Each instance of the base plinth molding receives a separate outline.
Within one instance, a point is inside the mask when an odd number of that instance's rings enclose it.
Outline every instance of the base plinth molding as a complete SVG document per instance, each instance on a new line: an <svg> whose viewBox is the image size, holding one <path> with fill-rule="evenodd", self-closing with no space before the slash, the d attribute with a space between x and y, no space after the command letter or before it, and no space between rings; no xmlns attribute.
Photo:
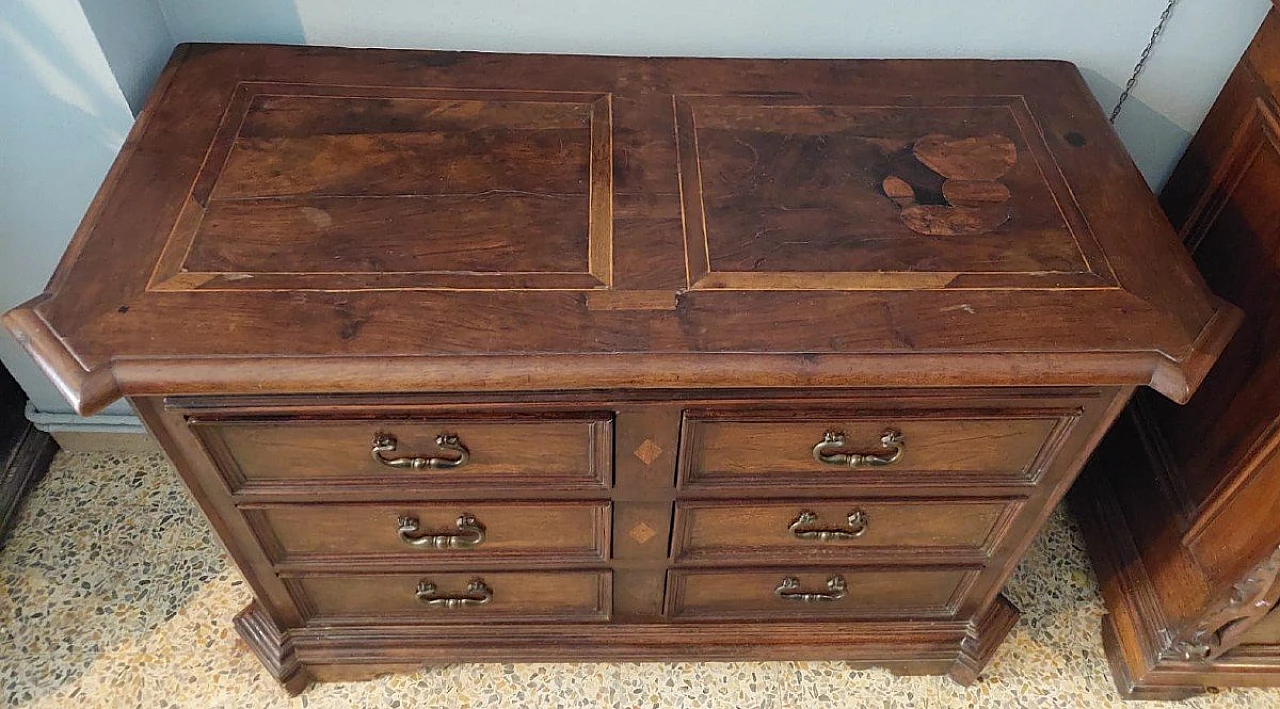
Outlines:
<svg viewBox="0 0 1280 709"><path fill-rule="evenodd" d="M596 624L513 624L494 634L492 625L425 626L399 625L279 629L255 601L234 619L237 631L270 673L291 695L301 693L314 681L367 679L390 673L411 672L424 666L476 662L619 662L841 660L858 667L886 667L898 674L946 674L964 686L975 681L1020 614L1007 599L999 595L987 610L971 620L869 621L838 623L760 623L756 622Z"/></svg>
<svg viewBox="0 0 1280 709"><path fill-rule="evenodd" d="M975 682L1006 636L1020 617L1020 611L1001 593L985 612L973 620L961 643L960 654L948 674L951 679L962 685L967 686Z"/></svg>
<svg viewBox="0 0 1280 709"><path fill-rule="evenodd" d="M1128 700L1182 700L1204 692L1213 687L1238 686L1275 686L1280 684L1280 654L1265 646L1240 645L1214 658L1186 659L1169 652L1169 634L1161 630L1169 625L1113 488L1104 476L1086 471L1071 493L1072 510L1080 525L1109 613L1102 618L1102 641L1117 691Z"/></svg>
<svg viewBox="0 0 1280 709"><path fill-rule="evenodd" d="M314 679L298 659L289 633L281 630L255 600L235 617L233 623L240 636L269 672L291 696L296 696L309 687Z"/></svg>

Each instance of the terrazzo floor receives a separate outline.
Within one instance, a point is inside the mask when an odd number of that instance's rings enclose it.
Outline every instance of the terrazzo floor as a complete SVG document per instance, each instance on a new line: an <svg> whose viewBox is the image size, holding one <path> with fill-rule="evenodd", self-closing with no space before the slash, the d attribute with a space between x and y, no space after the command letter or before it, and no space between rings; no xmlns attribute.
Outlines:
<svg viewBox="0 0 1280 709"><path fill-rule="evenodd" d="M463 709L510 707L660 707L818 709L917 707L1280 707L1280 690L1230 690L1179 703L1122 704L1111 685L1100 643L1098 620L1103 610L1078 530L1066 514L1056 512L1009 584L1008 594L1024 614L978 684L964 689L941 677L895 677L881 670L855 671L837 662L458 665L360 683L318 684L301 697L289 699L261 669L232 631L231 618L250 599L247 591L163 457L60 453L44 481L33 491L0 555L0 705L25 709L77 707L213 708L298 707L383 707Z"/></svg>

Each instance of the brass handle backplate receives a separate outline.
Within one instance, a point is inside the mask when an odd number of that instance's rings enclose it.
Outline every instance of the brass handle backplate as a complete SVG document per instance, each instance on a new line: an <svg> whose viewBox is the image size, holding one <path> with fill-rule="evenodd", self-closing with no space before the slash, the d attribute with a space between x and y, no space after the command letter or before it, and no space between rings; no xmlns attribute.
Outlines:
<svg viewBox="0 0 1280 709"><path fill-rule="evenodd" d="M437 436L435 444L442 449L456 453L456 457L409 456L393 458L387 458L382 454L395 452L398 444L397 439L391 434L377 433L374 438L371 453L374 460L383 465L394 468L418 470L425 469L445 469L461 467L469 461L470 453L455 435L443 434Z"/></svg>
<svg viewBox="0 0 1280 709"><path fill-rule="evenodd" d="M464 595L456 596L449 596L439 595L435 583L426 579L421 580L417 587L415 595L419 601L429 606L446 609L454 609L463 607L483 605L492 601L493 591L481 578L471 580Z"/></svg>
<svg viewBox="0 0 1280 709"><path fill-rule="evenodd" d="M852 468L884 466L892 464L901 458L905 450L905 444L901 432L890 429L884 431L879 439L883 452L855 453L838 452L848 447L847 437L843 432L833 431L825 432L823 438L812 449L812 457L819 462L827 465Z"/></svg>
<svg viewBox="0 0 1280 709"><path fill-rule="evenodd" d="M457 532L433 533L422 533L418 518L411 516L402 516L398 518L398 535L404 544L420 548L441 549L461 549L477 547L486 539L485 528L474 516L468 513L464 513L456 519Z"/></svg>
<svg viewBox="0 0 1280 709"><path fill-rule="evenodd" d="M813 540L823 542L855 539L861 536L867 531L869 524L869 518L865 512L859 509L852 511L847 515L847 528L826 529L814 526L818 519L817 514L810 511L802 511L796 519L787 527L794 537L805 540Z"/></svg>
<svg viewBox="0 0 1280 709"><path fill-rule="evenodd" d="M839 575L834 575L827 580L827 592L810 592L800 591L800 581L793 577L784 578L774 590L774 595L783 600L806 603L839 601L847 595L847 585L845 579Z"/></svg>

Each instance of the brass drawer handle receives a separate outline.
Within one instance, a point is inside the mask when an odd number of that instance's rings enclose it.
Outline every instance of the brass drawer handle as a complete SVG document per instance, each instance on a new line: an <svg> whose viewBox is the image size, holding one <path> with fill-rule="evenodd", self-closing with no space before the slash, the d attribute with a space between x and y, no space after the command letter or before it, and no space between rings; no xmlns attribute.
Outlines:
<svg viewBox="0 0 1280 709"><path fill-rule="evenodd" d="M451 458L419 456L410 456L394 458L386 458L382 454L396 452L397 440L393 435L378 433L374 439L371 453L374 460L383 465L394 468L418 470L425 469L444 469L461 467L469 461L470 454L467 448L461 444L457 436L444 434L437 436L436 445L443 449L457 453L457 457Z"/></svg>
<svg viewBox="0 0 1280 709"><path fill-rule="evenodd" d="M419 601L429 606L448 609L482 605L489 603L493 597L493 591L481 578L471 580L464 595L458 596L448 596L438 595L436 584L426 579L421 580L417 587L415 595Z"/></svg>
<svg viewBox="0 0 1280 709"><path fill-rule="evenodd" d="M900 459L905 450L905 443L901 433L895 430L889 429L883 432L880 438L880 444L886 451L871 453L845 453L835 452L847 447L846 435L842 432L834 431L825 432L823 438L812 449L813 458L819 462L828 465L851 468L885 466L893 463Z"/></svg>
<svg viewBox="0 0 1280 709"><path fill-rule="evenodd" d="M863 535L868 530L869 522L867 514L859 509L849 513L847 517L847 528L828 529L818 528L813 526L818 520L818 515L810 511L802 511L796 519L787 527L794 537L804 540L814 540L822 542L854 539Z"/></svg>
<svg viewBox="0 0 1280 709"><path fill-rule="evenodd" d="M407 545L422 548L445 549L462 549L476 547L486 541L485 528L472 514L464 513L456 519L457 533L422 533L418 518L410 516L402 516L398 518L398 536Z"/></svg>
<svg viewBox="0 0 1280 709"><path fill-rule="evenodd" d="M827 582L827 592L805 592L799 590L800 585L799 580L793 577L784 578L774 590L774 595L783 600L806 603L839 601L847 595L847 585L845 579L839 575L833 575Z"/></svg>

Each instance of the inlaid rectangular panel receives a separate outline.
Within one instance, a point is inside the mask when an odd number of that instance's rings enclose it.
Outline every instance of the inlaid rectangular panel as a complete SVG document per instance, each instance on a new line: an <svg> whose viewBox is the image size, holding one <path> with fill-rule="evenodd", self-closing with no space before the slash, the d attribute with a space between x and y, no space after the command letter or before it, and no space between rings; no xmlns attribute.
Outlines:
<svg viewBox="0 0 1280 709"><path fill-rule="evenodd" d="M1184 503L1190 509L1199 507L1218 490L1227 471L1250 469L1266 451L1240 442L1268 436L1280 414L1280 397L1274 396L1276 372L1280 372L1280 355L1275 344L1280 342L1280 201L1271 198L1280 182L1280 118L1268 102L1256 101L1232 132L1230 147L1217 161L1213 184L1204 187L1181 230L1188 250L1216 292L1227 301L1245 306L1245 320L1205 380L1204 390L1183 406L1166 405L1152 397L1141 397L1144 406L1162 430L1178 432L1163 439L1170 457L1179 462L1177 470L1188 498ZM1208 542L1205 551L1238 548L1217 538ZM1252 536L1256 529L1243 525L1236 527L1243 536ZM1250 505L1260 500L1252 492Z"/></svg>
<svg viewBox="0 0 1280 709"><path fill-rule="evenodd" d="M335 569L401 567L424 564L475 565L484 564L569 565L606 562L609 550L610 504L602 501L563 502L551 501L508 502L460 501L444 503L414 502L366 504L269 504L242 508L278 568L320 568Z"/></svg>
<svg viewBox="0 0 1280 709"><path fill-rule="evenodd" d="M790 619L908 617L947 617L952 615L976 576L976 571L961 569L900 568L888 569L846 567L814 568L781 568L771 569L675 570L668 572L667 615L673 619Z"/></svg>
<svg viewBox="0 0 1280 709"><path fill-rule="evenodd" d="M881 560L985 563L994 547L1002 537L1020 503L1007 499L947 500L820 499L785 501L677 501L672 558L681 564L782 563L800 560Z"/></svg>
<svg viewBox="0 0 1280 709"><path fill-rule="evenodd" d="M612 216L609 95L560 92L356 87L245 82L239 86L150 282L150 290L583 289L606 288L611 278Z"/></svg>
<svg viewBox="0 0 1280 709"><path fill-rule="evenodd" d="M600 571L436 573L352 576L301 576L288 579L287 583L309 620L321 620L327 623L389 624L424 624L523 621L606 621L611 615L611 571Z"/></svg>
<svg viewBox="0 0 1280 709"><path fill-rule="evenodd" d="M533 415L462 413L425 418L390 417L365 420L341 419L239 419L193 418L188 421L233 491L258 485L317 487L370 484L393 488L535 485L575 488L600 488L611 482L612 422L608 412L546 412ZM415 465L414 459L436 462Z"/></svg>
<svg viewBox="0 0 1280 709"><path fill-rule="evenodd" d="M1045 470L1080 414L1080 409L1070 406L1059 409L962 409L900 408L880 409L851 406L846 409L693 409L684 413L678 479L681 488L733 485L763 488L794 485L851 486L866 484L953 486L1033 484ZM850 466L854 455L876 459ZM820 453L832 461L819 461Z"/></svg>
<svg viewBox="0 0 1280 709"><path fill-rule="evenodd" d="M831 104L791 97L680 96L676 105L689 285L691 289L872 289L1116 287L1116 280L1021 97L944 98Z"/></svg>

